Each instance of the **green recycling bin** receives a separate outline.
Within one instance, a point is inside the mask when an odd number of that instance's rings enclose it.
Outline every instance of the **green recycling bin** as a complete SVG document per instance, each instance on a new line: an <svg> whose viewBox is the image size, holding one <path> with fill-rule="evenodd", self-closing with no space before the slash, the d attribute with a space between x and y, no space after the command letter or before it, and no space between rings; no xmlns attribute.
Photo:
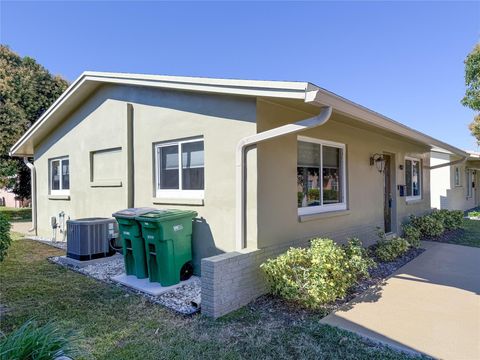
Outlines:
<svg viewBox="0 0 480 360"><path fill-rule="evenodd" d="M129 208L117 212L111 215L115 217L119 225L119 231L122 243L125 267L125 271L127 275L134 275L140 279L148 278L148 271L145 256L145 244L141 232L141 226L134 218L138 216L153 211L153 208Z"/></svg>
<svg viewBox="0 0 480 360"><path fill-rule="evenodd" d="M145 242L145 247L149 279L152 282L158 282L163 286L170 286L178 283L191 277L193 272L192 259L192 220L198 214L194 211L180 210L156 210L136 217L142 228L142 235Z"/></svg>

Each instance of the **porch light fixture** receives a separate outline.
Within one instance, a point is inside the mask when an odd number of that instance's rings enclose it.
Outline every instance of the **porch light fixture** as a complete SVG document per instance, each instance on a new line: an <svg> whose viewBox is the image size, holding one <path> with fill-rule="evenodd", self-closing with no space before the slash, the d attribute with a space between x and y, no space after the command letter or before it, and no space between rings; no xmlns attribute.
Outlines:
<svg viewBox="0 0 480 360"><path fill-rule="evenodd" d="M374 166L375 165L377 169L380 173L383 173L385 168L385 160L382 154L375 153L374 155L370 157L370 166Z"/></svg>

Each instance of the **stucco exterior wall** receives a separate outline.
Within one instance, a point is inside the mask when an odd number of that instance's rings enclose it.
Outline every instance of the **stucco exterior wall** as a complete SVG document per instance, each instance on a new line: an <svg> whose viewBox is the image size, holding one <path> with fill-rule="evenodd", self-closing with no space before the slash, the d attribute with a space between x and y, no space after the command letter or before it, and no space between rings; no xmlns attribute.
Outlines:
<svg viewBox="0 0 480 360"><path fill-rule="evenodd" d="M472 168L477 168L476 162L468 161L464 163L435 169L431 171L431 208L455 210L467 210L478 206L478 189L473 187L471 196L468 196L466 174L467 169ZM431 158L432 166L442 164L456 160L448 154L437 152L431 152ZM459 186L455 184L455 169L459 168L460 180ZM479 171L476 171L474 182L478 187Z"/></svg>
<svg viewBox="0 0 480 360"><path fill-rule="evenodd" d="M50 216L57 216L63 210L71 219L95 216L110 217L113 212L128 207L127 186L134 186L134 207L144 207L193 209L198 212L198 220L194 224L194 237L193 242L194 264L198 273L201 258L234 250L235 148L239 138L255 133L256 104L254 100L248 98L164 91L138 87L104 86L95 93L54 132L35 149L35 164L37 171L38 211L38 226L39 236L51 237ZM167 201L155 199L154 182L154 143L203 135L205 147L205 195L203 204L193 204L187 200L171 199ZM117 183L98 187L91 187L90 153L94 151L121 148L120 153L115 155L120 169L115 176ZM66 199L49 196L48 159L67 155L70 159L70 197ZM127 174L127 103L133 104L134 184L130 183ZM249 162L251 174L249 200L249 222L256 224L256 153L251 152ZM253 226L248 235L250 240L256 237L256 226Z"/></svg>
<svg viewBox="0 0 480 360"><path fill-rule="evenodd" d="M397 186L405 184L404 171L399 169L399 165L404 163L405 155L422 159L423 170L422 200L408 203L405 197L400 197L397 190L394 199L394 208L397 204L393 231L400 231L399 225L411 214L422 214L430 209L429 149L425 146L408 142L399 138L390 137L372 130L353 126L354 121L334 113L330 121L320 127L301 133L304 136L346 144L347 180L347 201L348 211L321 215L317 219L303 222L299 221L297 206L297 135L288 136L259 145L257 150L258 172L258 247L261 248L322 235L331 237L335 240L341 242L352 236L357 236L367 245L377 239L375 231L376 226L383 228L384 221L383 184L383 177L374 166L369 166L369 158L375 153L390 153L394 162L394 178ZM275 103L259 101L257 105L258 132L282 125L293 118L298 120L312 116Z"/></svg>

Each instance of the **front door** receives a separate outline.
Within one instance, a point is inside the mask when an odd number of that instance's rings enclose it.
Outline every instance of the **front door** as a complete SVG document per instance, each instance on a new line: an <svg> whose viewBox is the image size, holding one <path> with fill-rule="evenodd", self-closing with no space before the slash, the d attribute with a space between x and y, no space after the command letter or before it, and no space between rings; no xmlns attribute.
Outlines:
<svg viewBox="0 0 480 360"><path fill-rule="evenodd" d="M390 155L383 155L385 161L384 174L384 230L386 234L392 232L392 186L391 180L392 182L391 173L391 159Z"/></svg>

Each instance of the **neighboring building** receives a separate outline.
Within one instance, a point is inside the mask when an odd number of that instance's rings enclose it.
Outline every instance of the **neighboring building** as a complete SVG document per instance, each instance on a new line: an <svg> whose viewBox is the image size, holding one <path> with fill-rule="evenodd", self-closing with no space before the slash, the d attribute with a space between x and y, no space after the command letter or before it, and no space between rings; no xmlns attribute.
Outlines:
<svg viewBox="0 0 480 360"><path fill-rule="evenodd" d="M431 153L431 166L442 165L453 162L452 166L446 166L436 169L431 169L431 208L455 210L466 210L474 208L480 205L480 192L477 188L477 184L480 184L480 154L475 152L468 152L469 156L465 161L457 155L441 149L435 149Z"/></svg>
<svg viewBox="0 0 480 360"><path fill-rule="evenodd" d="M17 208L26 207L29 205L29 201L27 200L18 199L15 194L8 189L6 188L0 188L0 207L4 207Z"/></svg>
<svg viewBox="0 0 480 360"><path fill-rule="evenodd" d="M87 72L80 76L11 149L11 155L33 157L36 170L35 225L40 236L51 236L50 217L63 212L72 218L109 216L115 211L128 207L150 206L196 210L199 214L194 224L193 248L195 270L202 275L202 311L209 316L220 316L245 304L266 291L258 266L268 257L276 255L293 245L303 245L314 236L328 236L340 242L357 235L367 245L377 240L375 229L378 225L388 233L398 233L402 222L411 214L422 214L430 209L430 151L435 146L465 157L464 152L307 82L253 81Z"/></svg>

